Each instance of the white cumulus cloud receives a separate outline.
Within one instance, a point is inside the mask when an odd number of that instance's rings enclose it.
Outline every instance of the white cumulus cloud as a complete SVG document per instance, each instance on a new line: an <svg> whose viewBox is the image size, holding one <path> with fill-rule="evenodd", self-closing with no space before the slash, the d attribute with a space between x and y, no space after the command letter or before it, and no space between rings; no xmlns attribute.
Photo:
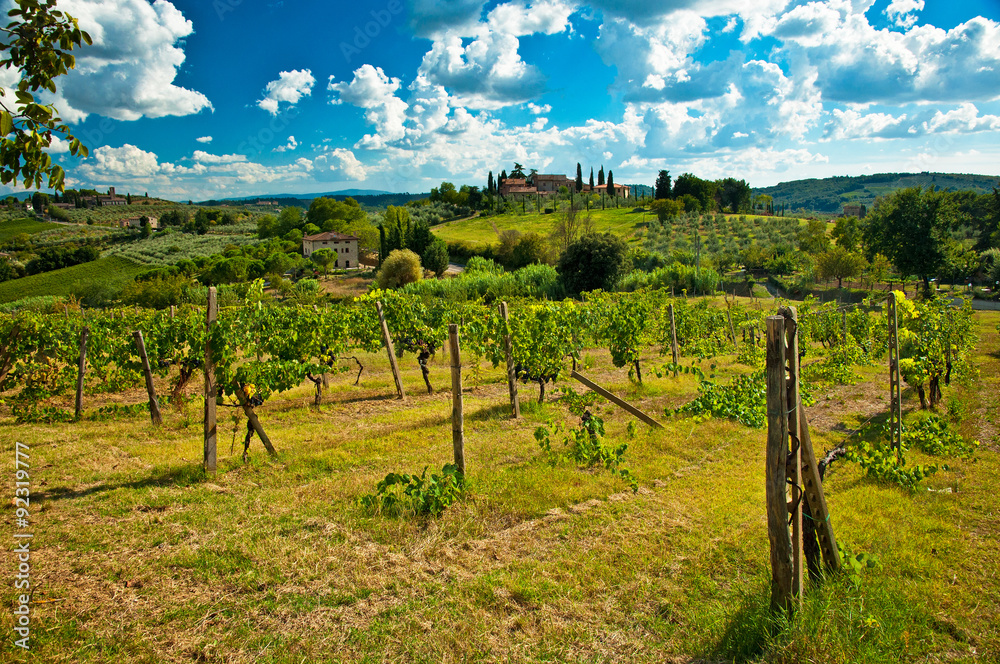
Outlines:
<svg viewBox="0 0 1000 664"><path fill-rule="evenodd" d="M71 122L83 121L90 113L132 122L143 117L187 116L213 107L204 94L175 85L174 81L185 58L181 40L193 34L193 24L168 0L122 0L112 3L95 0L60 0L59 8L77 18L81 28L89 33L94 45L78 50L75 68L57 80L58 92L51 99L64 119ZM5 10L13 6L10 0L4 0Z"/></svg>
<svg viewBox="0 0 1000 664"><path fill-rule="evenodd" d="M286 103L290 106L296 106L302 98L311 95L312 89L316 81L310 69L279 72L279 78L267 84L264 97L257 102L258 106L272 115L277 115L280 103Z"/></svg>
<svg viewBox="0 0 1000 664"><path fill-rule="evenodd" d="M205 136L194 139L198 142L204 144L211 143L213 139L213 137L212 136Z"/></svg>

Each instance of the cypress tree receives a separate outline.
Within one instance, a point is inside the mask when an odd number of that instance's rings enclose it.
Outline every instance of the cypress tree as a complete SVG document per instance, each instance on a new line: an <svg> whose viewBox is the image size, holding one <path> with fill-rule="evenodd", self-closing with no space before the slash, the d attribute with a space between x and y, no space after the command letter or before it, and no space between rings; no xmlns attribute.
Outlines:
<svg viewBox="0 0 1000 664"><path fill-rule="evenodd" d="M578 161L577 165L576 178L576 192L581 192L583 189L582 166Z"/></svg>
<svg viewBox="0 0 1000 664"><path fill-rule="evenodd" d="M604 173L603 164L600 168L598 175L598 186L604 185L605 183L605 177Z"/></svg>
<svg viewBox="0 0 1000 664"><path fill-rule="evenodd" d="M591 189L592 191L595 185L593 168L591 168L589 180L589 185Z"/></svg>

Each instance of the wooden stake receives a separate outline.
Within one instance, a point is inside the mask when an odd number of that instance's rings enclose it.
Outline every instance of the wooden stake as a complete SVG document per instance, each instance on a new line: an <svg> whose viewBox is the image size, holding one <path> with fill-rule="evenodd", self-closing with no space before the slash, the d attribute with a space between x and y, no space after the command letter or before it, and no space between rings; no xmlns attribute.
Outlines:
<svg viewBox="0 0 1000 664"><path fill-rule="evenodd" d="M207 474L215 476L217 468L217 435L216 412L216 389L214 365L212 361L211 338L213 326L218 317L217 287L209 287L206 314L206 338L204 368L204 468Z"/></svg>
<svg viewBox="0 0 1000 664"><path fill-rule="evenodd" d="M175 305L171 305L170 308L170 314L169 316L171 320L175 319L175 309L176 309Z"/></svg>
<svg viewBox="0 0 1000 664"><path fill-rule="evenodd" d="M731 314L731 311L727 310L727 317L731 335L734 347L734 351L738 351L737 344L736 336Z"/></svg>
<svg viewBox="0 0 1000 664"><path fill-rule="evenodd" d="M674 377L678 377L679 350L677 340L674 306L671 302L669 306L670 327L671 335L671 342L672 362L674 365Z"/></svg>
<svg viewBox="0 0 1000 664"><path fill-rule="evenodd" d="M79 346L78 376L75 403L75 419L79 419L82 415L82 400L85 377L87 346L90 332L89 327L85 326L81 331Z"/></svg>
<svg viewBox="0 0 1000 664"><path fill-rule="evenodd" d="M890 426L891 444L897 453L897 458L901 457L901 393L898 338L898 320L894 293L890 291L887 301L887 312L889 331L889 361L890 383Z"/></svg>
<svg viewBox="0 0 1000 664"><path fill-rule="evenodd" d="M405 396L392 341L384 316L383 307L381 302L376 302L376 307L378 315L384 343L385 344L399 399L404 399Z"/></svg>
<svg viewBox="0 0 1000 664"><path fill-rule="evenodd" d="M451 359L453 407L452 414L453 436L454 459L460 473L464 476L466 472L464 445L464 420L462 386L462 372L458 328L457 324L449 324L449 343Z"/></svg>
<svg viewBox="0 0 1000 664"><path fill-rule="evenodd" d="M520 416L520 412L515 368L512 351L512 341L509 326L509 317L508 306L506 302L501 302L499 306L500 314L504 322L504 343L505 357L507 368L507 375L513 418L517 420Z"/></svg>
<svg viewBox="0 0 1000 664"><path fill-rule="evenodd" d="M807 418L799 403L799 438L801 446L802 474L802 485L806 499L809 505L811 516L826 567L833 572L841 568L841 560L825 497L818 464L811 441Z"/></svg>
<svg viewBox="0 0 1000 664"><path fill-rule="evenodd" d="M267 451L272 457L277 455L276 451L261 424L259 419L249 401L242 385L237 385L235 391L236 395L241 407L246 415L250 425L260 438Z"/></svg>
<svg viewBox="0 0 1000 664"><path fill-rule="evenodd" d="M787 610L792 608L792 549L788 531L786 493L786 466L788 455L788 427L785 370L785 320L783 316L772 316L767 318L767 403L768 429L766 455L766 500L771 569L771 610Z"/></svg>
<svg viewBox="0 0 1000 664"><path fill-rule="evenodd" d="M799 357L797 313L794 307L786 307L781 310L786 319L785 327L786 337L786 357L788 369L788 378L786 390L786 408L788 412L788 431L792 432L793 448L788 458L786 469L791 485L792 567L792 592L801 608L804 588L803 541L802 525L803 513L802 468L801 447L799 436L801 411L799 373Z"/></svg>
<svg viewBox="0 0 1000 664"><path fill-rule="evenodd" d="M148 397L151 420L154 425L162 425L162 417L156 395L150 365L144 343L144 339L141 331L134 331L134 339L142 365Z"/></svg>
<svg viewBox="0 0 1000 664"><path fill-rule="evenodd" d="M652 427L662 429L663 425L637 408L575 371L571 371L571 377L573 378L618 406Z"/></svg>

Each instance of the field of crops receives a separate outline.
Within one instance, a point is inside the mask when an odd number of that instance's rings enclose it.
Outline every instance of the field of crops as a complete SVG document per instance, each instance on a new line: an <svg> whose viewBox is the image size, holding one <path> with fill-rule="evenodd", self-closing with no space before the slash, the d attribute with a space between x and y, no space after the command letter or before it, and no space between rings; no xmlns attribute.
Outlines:
<svg viewBox="0 0 1000 664"><path fill-rule="evenodd" d="M115 245L105 252L105 256L116 256L145 266L160 267L175 264L181 260L223 253L227 247L259 243L257 237L237 234L223 234L215 233L203 235L186 234L174 229L168 229L165 234L124 244Z"/></svg>
<svg viewBox="0 0 1000 664"><path fill-rule="evenodd" d="M59 224L47 222L41 222L31 218L18 217L19 218L0 221L0 242L4 242L19 234L35 234L47 231L62 228Z"/></svg>
<svg viewBox="0 0 1000 664"><path fill-rule="evenodd" d="M665 429L650 429L566 377L569 359L541 405L535 388L521 388L522 419L511 419L505 371L491 362L481 342L496 331L497 315L470 307L461 317L467 475L458 499L436 516L411 511L448 487L441 467L452 460L451 356L440 351L426 361L428 392L415 340L441 339L439 323L413 301L387 299L387 323L404 354L400 362L405 400L397 400L390 365L379 345L377 318L367 310L349 316L308 308L293 316L254 307L220 312L220 384L253 378L268 391L303 369L255 358L257 352L315 354L308 367L330 374L318 407L312 380L273 392L257 411L278 455L270 458L253 438L248 462L241 459L246 420L239 408L219 407L219 472L204 476L199 372L163 412L163 426L151 426L134 360L102 361L129 348L133 326L145 329L160 395L172 393L180 366L199 355L167 340L204 322L203 312L89 314L96 375L88 379L81 421L16 424L12 410L0 410L3 453L14 459L14 440L24 444L30 457L34 657L51 662L243 661L707 661L828 662L993 661L1000 653L1000 531L994 477L1000 472L996 420L1000 407L1000 345L996 313L976 314L965 361L980 371L953 376L936 419L921 411L915 391L904 392L905 420L913 432L929 423L983 443L971 456L912 442L906 468L938 466L912 490L879 478L857 460L834 461L824 482L833 524L847 558L847 572L811 584L803 608L788 620L769 615L768 543L764 509L764 431L727 408L754 395L716 390L754 373L760 350L746 335L771 308L740 301L727 322L726 307L676 299L682 369L676 377L647 330L665 330L661 314L640 311L652 301L637 295L596 301L589 306L511 304L512 328L520 340L536 337L555 316L573 316L582 338L577 360L580 371L664 423ZM805 365L815 365L808 413L818 453L845 442L857 452L877 443L886 414L884 363L878 357L885 317L861 307L842 312L833 305L801 311L807 336ZM430 482L397 515L364 502L388 473L421 474ZM596 439L614 462L586 463L576 454ZM72 311L45 326L55 335L85 322ZM639 346L622 347L610 328L628 328ZM72 410L71 392L43 400L58 410ZM562 324L552 351L578 343ZM851 354L846 378L833 370L858 346L873 359ZM376 342L365 348L338 345L352 334ZM580 420L585 409L603 422L600 433ZM902 316L909 327L936 315ZM851 344L840 343L845 312ZM629 371L634 361L643 367L642 383ZM238 347L249 362L225 360ZM333 349L342 360L322 365ZM10 638L0 651L12 656ZM10 631L10 611L0 621Z"/></svg>
<svg viewBox="0 0 1000 664"><path fill-rule="evenodd" d="M107 257L90 262L45 273L25 277L0 283L0 302L11 302L23 298L49 295L53 296L68 295L84 283L98 283L113 287L120 287L148 268L125 258L115 257Z"/></svg>

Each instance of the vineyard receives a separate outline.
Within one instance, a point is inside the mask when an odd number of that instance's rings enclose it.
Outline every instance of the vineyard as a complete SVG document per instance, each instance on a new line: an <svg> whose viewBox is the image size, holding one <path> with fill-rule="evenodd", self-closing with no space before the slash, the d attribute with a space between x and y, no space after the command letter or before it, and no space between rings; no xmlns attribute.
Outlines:
<svg viewBox="0 0 1000 664"><path fill-rule="evenodd" d="M655 661L722 660L913 661L936 657L987 661L1000 652L1000 587L984 579L997 564L995 424L1000 356L996 315L896 296L905 410L904 455L891 454L886 433L889 331L884 299L856 305L797 303L804 394L818 453L840 448L843 456L827 468L827 495L849 572L819 584L794 622L770 625L767 617L767 537L763 526L764 324L776 303L677 298L662 290L590 294L582 301L510 301L508 321L497 306L377 291L335 307L284 307L268 301L258 285L240 305L222 308L210 327L203 306L164 311L58 309L50 313L0 314L0 418L6 454L17 440L30 445L39 506L33 513L42 621L53 628L34 643L41 661L255 661L462 660ZM465 402L466 474L451 466L449 324L458 327ZM218 398L218 473L207 477L201 466L206 347ZM619 395L665 428L650 428L569 377L574 369ZM135 333L140 332L163 424L154 425ZM512 418L505 356L508 334L522 417ZM401 373L396 388L376 304L380 305ZM267 455L246 415L255 417L275 450Z"/></svg>

